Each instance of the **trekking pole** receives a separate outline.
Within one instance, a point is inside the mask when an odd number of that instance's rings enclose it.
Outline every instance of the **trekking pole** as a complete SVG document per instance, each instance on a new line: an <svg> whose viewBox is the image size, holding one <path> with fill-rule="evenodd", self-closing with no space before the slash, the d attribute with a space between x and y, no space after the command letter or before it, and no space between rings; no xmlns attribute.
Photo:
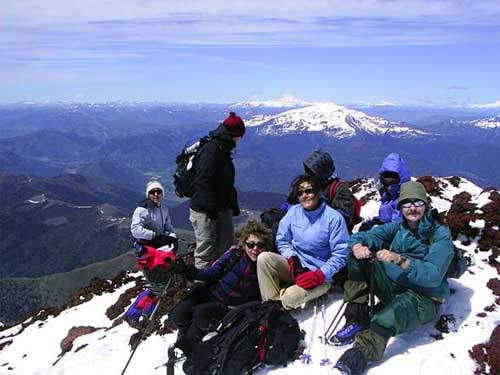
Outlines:
<svg viewBox="0 0 500 375"><path fill-rule="evenodd" d="M370 280L369 301L369 315L370 319L373 316L374 312L375 301L374 300L374 267L376 260L375 256L370 259Z"/></svg>
<svg viewBox="0 0 500 375"><path fill-rule="evenodd" d="M311 332L311 336L308 345L306 354L302 354L299 358L303 364L309 364L313 361L312 360L311 352L314 341L315 332L317 323L317 317L318 319L317 312L318 301L317 298L314 302L313 314L313 318Z"/></svg>
<svg viewBox="0 0 500 375"><path fill-rule="evenodd" d="M323 347L323 357L320 363L321 366L327 366L332 364L330 360L327 355L327 343L324 333L323 335L322 341ZM326 330L326 297L322 295L321 308L321 314L323 327L323 334Z"/></svg>
<svg viewBox="0 0 500 375"><path fill-rule="evenodd" d="M173 277L174 276L171 276L168 281L165 287L165 288L160 296L156 305L151 314L148 318L147 324L145 325L141 334L132 351L124 368L121 373L121 375L124 375L139 345L142 341L151 323L160 304L163 297L165 296L168 289L172 281Z"/></svg>
<svg viewBox="0 0 500 375"><path fill-rule="evenodd" d="M329 326L326 330L324 334L324 338L325 342L328 342L330 338L335 331L339 324L342 318L341 311L342 313L343 309L347 302L344 300L342 304L332 320L332 321ZM335 323L340 314L340 318L335 325Z"/></svg>

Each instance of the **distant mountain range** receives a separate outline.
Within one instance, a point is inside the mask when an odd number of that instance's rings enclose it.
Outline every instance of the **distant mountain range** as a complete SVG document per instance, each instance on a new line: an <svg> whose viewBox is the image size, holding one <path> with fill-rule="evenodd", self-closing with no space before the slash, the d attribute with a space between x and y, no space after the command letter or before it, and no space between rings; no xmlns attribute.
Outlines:
<svg viewBox="0 0 500 375"><path fill-rule="evenodd" d="M484 186L500 185L500 176L485 163L477 163L478 157L494 164L499 162L500 147L497 109L456 109L403 108L392 105L365 107L361 110L330 103L309 103L293 97L287 97L274 101L250 101L233 104L131 103L69 103L0 105L0 160L2 169L14 174L24 173L50 177L63 173L74 173L101 180L140 193L149 176L159 176L164 179L171 198L174 199L171 181L175 158L185 144L195 141L215 127L226 117L229 110L235 110L244 118L248 126L247 134L234 154L237 167L237 185L240 190L285 193L292 178L300 172L303 159L315 148L322 147L332 153L340 175L347 179L374 174L383 158L390 152L400 152L409 162L414 174L436 173L442 175L460 174Z"/></svg>
<svg viewBox="0 0 500 375"><path fill-rule="evenodd" d="M244 101L240 102L230 105L230 108L239 108L239 109L247 107L277 108L295 108L307 106L314 104L310 102L304 101L296 97L291 94L286 94L279 99L273 100L256 100Z"/></svg>

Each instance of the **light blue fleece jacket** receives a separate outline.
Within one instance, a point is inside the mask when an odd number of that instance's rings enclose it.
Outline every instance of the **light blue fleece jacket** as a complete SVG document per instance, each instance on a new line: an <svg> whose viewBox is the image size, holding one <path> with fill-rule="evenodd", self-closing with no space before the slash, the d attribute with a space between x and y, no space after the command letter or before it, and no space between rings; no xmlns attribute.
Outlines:
<svg viewBox="0 0 500 375"><path fill-rule="evenodd" d="M279 251L284 257L289 258L295 255L299 258L302 265L313 271L320 268L324 274L327 281L332 281L336 273L345 266L348 253L347 245L349 240L349 234L344 218L323 201L318 209L311 211L307 211L299 204L292 206L280 222L276 239L276 243Z"/></svg>

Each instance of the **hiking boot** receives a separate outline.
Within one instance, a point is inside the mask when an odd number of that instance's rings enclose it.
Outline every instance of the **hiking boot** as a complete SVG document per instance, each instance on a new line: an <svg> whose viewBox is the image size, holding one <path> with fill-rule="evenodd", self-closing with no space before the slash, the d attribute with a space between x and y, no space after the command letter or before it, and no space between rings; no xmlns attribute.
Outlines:
<svg viewBox="0 0 500 375"><path fill-rule="evenodd" d="M364 373L368 365L368 361L364 353L358 348L351 348L344 352L335 365L334 368L344 375L360 375Z"/></svg>
<svg viewBox="0 0 500 375"><path fill-rule="evenodd" d="M366 326L360 323L347 323L344 327L337 331L337 333L330 338L330 343L336 346L341 346L348 345L354 342L355 337L357 333L367 328Z"/></svg>
<svg viewBox="0 0 500 375"><path fill-rule="evenodd" d="M131 327L135 329L140 330L143 328L144 323L144 319L141 318L143 317L136 318L132 316L128 315L125 315L123 318L124 321Z"/></svg>
<svg viewBox="0 0 500 375"><path fill-rule="evenodd" d="M337 363L332 369L330 375L351 375L351 371L345 364L341 363Z"/></svg>

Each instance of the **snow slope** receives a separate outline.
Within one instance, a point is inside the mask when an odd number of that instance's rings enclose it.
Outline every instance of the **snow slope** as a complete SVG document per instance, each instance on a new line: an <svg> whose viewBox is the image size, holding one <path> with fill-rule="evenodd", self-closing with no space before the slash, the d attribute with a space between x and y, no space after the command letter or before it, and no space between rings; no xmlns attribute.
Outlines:
<svg viewBox="0 0 500 375"><path fill-rule="evenodd" d="M256 127L256 130L264 134L281 135L306 132L324 132L327 136L339 138L350 138L361 133L367 133L373 135L390 135L396 137L421 137L429 134L379 117L370 116L362 112L344 107L333 103L318 103L302 108L289 110L275 115L257 115L246 121L246 125Z"/></svg>
<svg viewBox="0 0 500 375"><path fill-rule="evenodd" d="M59 375L120 374L130 353L129 339L136 331L125 324L107 317L106 310L118 301L121 295L137 284L132 280L110 292L94 296L84 303L65 309L58 316L50 315L40 320L30 318L22 324L0 331L0 375ZM384 360L368 369L369 375L384 375L405 372L405 375L422 374L472 374L477 366L467 353L475 344L487 341L493 329L500 323L499 300L486 285L487 281L499 277L496 269L487 262L493 250L477 251L478 238L474 238L466 245L455 241L456 245L466 249L473 262L469 269L459 280L449 280L454 293L442 308L441 314L453 314L456 318L456 331L442 335L432 324L390 340ZM330 374L330 366L320 366L321 359L328 358L333 364L345 349L321 345L320 335L341 304L342 295L340 291L330 293L326 308L327 323L318 313L316 329L313 333L313 304L293 313L306 333L306 340L313 362L308 365L295 361L285 368L263 368L257 374L272 374L301 375L305 372L320 374ZM176 333L162 335L154 334L140 345L128 369L126 374L165 374L166 349L175 341ZM431 184L437 181L436 193L432 197L433 205L441 211L449 209L454 196L465 191L472 195L470 201L476 205L475 212L480 214L491 201L492 191L485 191L466 180L449 177L431 180ZM366 201L362 211L364 217L373 216L378 209L374 180L363 179L353 187L358 197ZM99 329L94 332L76 338L72 349L58 360L61 350L60 343L74 326L91 326ZM472 225L484 227L485 220L476 220ZM494 306L493 311L485 313L486 306ZM179 363L176 369L176 374L183 374Z"/></svg>

